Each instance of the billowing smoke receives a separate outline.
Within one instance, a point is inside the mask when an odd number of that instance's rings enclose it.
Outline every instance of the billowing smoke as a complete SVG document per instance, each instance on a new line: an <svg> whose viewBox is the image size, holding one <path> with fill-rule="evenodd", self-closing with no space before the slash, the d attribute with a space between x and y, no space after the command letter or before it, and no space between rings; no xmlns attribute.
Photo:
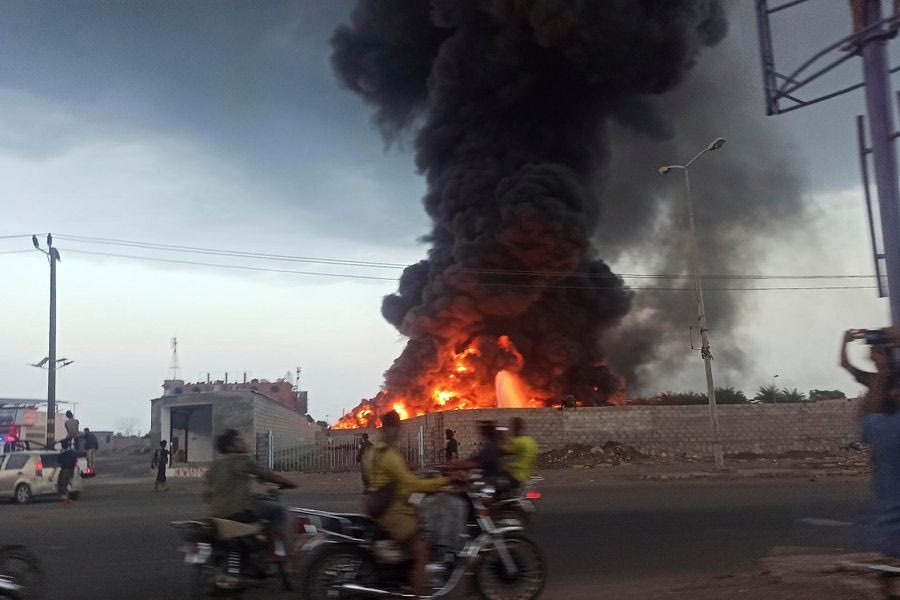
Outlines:
<svg viewBox="0 0 900 600"><path fill-rule="evenodd" d="M756 56L746 56L746 50L728 38L713 52L707 53L681 86L667 94L647 100L656 114L666 114L667 129L647 130L647 135L635 136L629 126L615 125L609 134L614 151L604 172L594 180L594 192L603 199L604 215L594 237L604 255L624 272L687 275L683 183L679 171L660 177L655 170L663 164L687 161L718 135L730 140L722 150L703 157L691 168L697 224L700 272L707 276L705 296L717 379L725 385L743 385L754 365L744 351L744 344L736 333L747 308L751 308L761 292L723 289L794 285L790 280L758 280L746 278L765 272L766 249L797 239L822 244L810 227L794 150L779 132L777 120L764 115ZM693 291L673 292L671 288L691 288L689 280L683 279L626 279L637 290L631 311L622 324L604 337L611 367L628 378L630 393L638 394L687 387L704 389L703 374L697 351L691 352L690 337L698 347L697 314ZM782 274L797 270L788 265L776 269ZM768 324L761 321L753 326L764 330ZM753 18L743 12L734 18Z"/></svg>
<svg viewBox="0 0 900 600"><path fill-rule="evenodd" d="M612 139L663 139L673 132L653 98L678 86L693 66L702 48L719 42L727 32L724 11L718 0L432 0L359 0L349 25L335 31L333 65L342 82L375 107L374 120L389 143L409 129L415 134L416 161L429 186L423 202L433 223L427 259L405 269L397 293L385 297L381 312L410 342L386 374L386 391L375 404L397 397L428 397L435 381L452 366L453 356L480 340L482 356L511 354L484 348L491 341L506 335L524 359L521 378L548 398L572 393L585 404L602 404L618 384L598 340L629 313L634 295L599 257L596 236L632 245L654 215L655 203L643 200L630 209L639 188L624 194L611 174ZM620 217L635 220L620 237L616 233ZM490 368L505 368L495 360Z"/></svg>

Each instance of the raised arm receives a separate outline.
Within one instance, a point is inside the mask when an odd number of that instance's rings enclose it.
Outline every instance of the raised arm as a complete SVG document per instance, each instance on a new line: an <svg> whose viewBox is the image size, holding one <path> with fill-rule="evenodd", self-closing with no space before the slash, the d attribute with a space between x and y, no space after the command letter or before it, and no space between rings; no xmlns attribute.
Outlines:
<svg viewBox="0 0 900 600"><path fill-rule="evenodd" d="M840 354L840 365L852 375L857 382L863 385L870 386L872 380L876 374L864 371L856 367L850 363L847 353L847 347L850 342L854 340L854 334L853 330L847 330L844 334Z"/></svg>
<svg viewBox="0 0 900 600"><path fill-rule="evenodd" d="M399 453L390 450L383 458L381 468L385 473L389 474L392 480L397 482L402 489L414 493L425 493L436 492L450 483L450 479L443 477L431 479L422 479L415 476L408 468Z"/></svg>

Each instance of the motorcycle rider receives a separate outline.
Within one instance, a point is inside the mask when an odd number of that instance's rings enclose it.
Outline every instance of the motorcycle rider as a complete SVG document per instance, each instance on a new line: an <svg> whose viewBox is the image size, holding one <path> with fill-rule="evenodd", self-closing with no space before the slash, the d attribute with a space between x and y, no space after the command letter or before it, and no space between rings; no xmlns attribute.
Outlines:
<svg viewBox="0 0 900 600"><path fill-rule="evenodd" d="M477 451L465 459L452 463L449 467L463 470L474 469L480 469L485 480L493 484L498 493L504 491L512 487L511 478L503 463L503 450L500 439L500 435L494 422L486 420L479 422L478 428L480 440L480 445Z"/></svg>
<svg viewBox="0 0 900 600"><path fill-rule="evenodd" d="M296 484L286 478L260 466L248 455L249 447L238 431L230 428L216 438L216 447L221 456L216 459L204 478L204 500L209 506L209 516L248 523L263 520L269 523L266 533L269 540L272 560L284 556L283 529L286 513L282 506L276 502L256 499L251 492L251 483L254 478L275 484L285 488L295 488Z"/></svg>
<svg viewBox="0 0 900 600"><path fill-rule="evenodd" d="M415 476L408 468L406 462L396 447L400 432L400 417L396 411L391 411L382 416L381 440L363 457L365 472L369 475L370 489L377 490L393 485L394 492L386 511L375 520L388 534L394 540L405 545L414 558L409 577L409 582L413 594L419 597L423 596L425 581L425 572L428 559L428 549L420 532L420 528L415 507L409 502L411 494L436 492L451 482L450 478L421 479Z"/></svg>

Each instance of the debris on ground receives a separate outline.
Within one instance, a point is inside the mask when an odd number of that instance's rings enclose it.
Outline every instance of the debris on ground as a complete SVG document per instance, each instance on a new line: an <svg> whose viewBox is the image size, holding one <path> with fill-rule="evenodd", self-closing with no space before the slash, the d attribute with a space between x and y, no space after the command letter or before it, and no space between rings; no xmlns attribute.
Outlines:
<svg viewBox="0 0 900 600"><path fill-rule="evenodd" d="M573 444L538 455L537 465L541 468L592 468L598 466L618 465L632 462L646 457L633 447L613 441L608 441L598 446L593 446L581 444Z"/></svg>

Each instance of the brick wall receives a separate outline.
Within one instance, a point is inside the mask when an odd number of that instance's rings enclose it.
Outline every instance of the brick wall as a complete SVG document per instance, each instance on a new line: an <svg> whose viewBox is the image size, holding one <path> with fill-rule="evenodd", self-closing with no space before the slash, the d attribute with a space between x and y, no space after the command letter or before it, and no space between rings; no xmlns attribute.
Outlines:
<svg viewBox="0 0 900 600"><path fill-rule="evenodd" d="M650 454L667 453L672 454L709 455L712 438L708 406L628 406L567 409L494 409L437 413L404 421L400 446L412 448L416 446L419 427L424 427L426 456L430 462L443 455L444 429L455 429L461 456L473 452L477 446L476 423L481 420L492 420L508 425L514 416L523 417L529 432L536 440L542 452L572 444L600 445L609 440L624 443ZM832 400L804 404L723 405L718 407L722 443L726 453L778 454L791 451L832 451L857 440L856 401Z"/></svg>

